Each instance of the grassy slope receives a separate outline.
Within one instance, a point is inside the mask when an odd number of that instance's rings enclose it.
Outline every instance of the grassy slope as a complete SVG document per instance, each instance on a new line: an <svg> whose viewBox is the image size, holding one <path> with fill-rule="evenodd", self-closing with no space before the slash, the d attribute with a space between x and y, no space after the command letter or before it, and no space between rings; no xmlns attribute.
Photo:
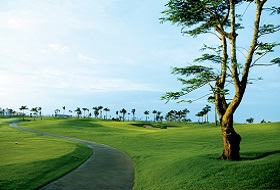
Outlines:
<svg viewBox="0 0 280 190"><path fill-rule="evenodd" d="M214 159L222 153L222 142L219 127L215 127L211 124L199 125L193 124L172 129L163 130L159 129L147 129L131 125L133 123L91 120L83 119L78 120L74 119L60 120L49 119L39 123L39 122L24 124L36 129L73 137L75 137L107 144L127 152L135 160L135 189L195 189L199 188L216 189L222 189L275 188L280 188L280 144L279 140L280 132L280 123L248 125L236 125L236 129L241 135L243 139L241 146L241 156L245 159L239 162L221 161Z"/></svg>
<svg viewBox="0 0 280 190"><path fill-rule="evenodd" d="M91 155L91 150L84 145L60 139L53 138L35 134L10 128L7 123L3 123L3 120L0 120L0 190L9 189L35 189L60 176L79 165L87 158Z"/></svg>

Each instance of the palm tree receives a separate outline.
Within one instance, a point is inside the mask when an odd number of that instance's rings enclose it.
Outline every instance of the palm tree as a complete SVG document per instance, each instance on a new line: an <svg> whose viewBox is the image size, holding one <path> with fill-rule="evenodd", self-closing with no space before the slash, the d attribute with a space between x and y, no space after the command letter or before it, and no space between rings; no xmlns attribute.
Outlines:
<svg viewBox="0 0 280 190"><path fill-rule="evenodd" d="M125 115L127 112L125 108L124 107L121 111L120 109L120 113L122 113L123 123L125 119Z"/></svg>
<svg viewBox="0 0 280 190"><path fill-rule="evenodd" d="M200 117L202 117L202 122L203 124L203 120L204 112L202 111L198 112L196 115L198 118L198 122L200 125Z"/></svg>
<svg viewBox="0 0 280 190"><path fill-rule="evenodd" d="M215 106L215 97L214 96L210 96L209 98L208 96L208 102L213 103ZM215 125L218 126L217 113L216 106L215 109L215 114L214 112L215 116L214 114Z"/></svg>
<svg viewBox="0 0 280 190"><path fill-rule="evenodd" d="M73 111L77 113L77 119L79 119L79 117L82 113L80 108L78 106L76 110Z"/></svg>
<svg viewBox="0 0 280 190"><path fill-rule="evenodd" d="M156 115L156 121L159 121L161 124L163 120L163 116L160 114L163 112L159 111L158 111Z"/></svg>
<svg viewBox="0 0 280 190"><path fill-rule="evenodd" d="M65 112L65 106L62 107L63 111L63 116Z"/></svg>
<svg viewBox="0 0 280 190"><path fill-rule="evenodd" d="M8 113L10 117L12 117L13 109L8 109Z"/></svg>
<svg viewBox="0 0 280 190"><path fill-rule="evenodd" d="M205 111L206 117L206 122L208 123L209 122L208 119L208 112L211 111L211 106L207 105L203 108L204 113Z"/></svg>
<svg viewBox="0 0 280 190"><path fill-rule="evenodd" d="M98 106L98 109L100 113L99 112L100 116L100 119L102 119L102 112L103 106L99 105L101 106Z"/></svg>
<svg viewBox="0 0 280 190"><path fill-rule="evenodd" d="M38 107L39 115L39 116L41 119L42 121L42 107Z"/></svg>
<svg viewBox="0 0 280 190"><path fill-rule="evenodd" d="M37 109L39 108L35 107L33 109L32 107L30 111L33 113L34 120L35 122L35 117L37 116L38 110Z"/></svg>
<svg viewBox="0 0 280 190"><path fill-rule="evenodd" d="M148 119L149 112L147 109L146 111L144 111L145 116L146 114L146 123Z"/></svg>
<svg viewBox="0 0 280 190"><path fill-rule="evenodd" d="M154 121L155 123L156 113L157 115L157 110L153 110L153 112L152 112L154 115Z"/></svg>
<svg viewBox="0 0 280 190"><path fill-rule="evenodd" d="M161 116L162 111L161 113L161 111L157 111L155 119L158 123L158 121L162 122L163 116Z"/></svg>
<svg viewBox="0 0 280 190"><path fill-rule="evenodd" d="M135 111L137 110L133 109L132 109L131 113L133 114L133 121L135 121Z"/></svg>
<svg viewBox="0 0 280 190"><path fill-rule="evenodd" d="M92 108L94 111L95 118L97 118L99 114L98 107L94 107Z"/></svg>
<svg viewBox="0 0 280 190"><path fill-rule="evenodd" d="M172 121L172 116L170 112L170 111L166 113L165 117L166 121L170 121L168 122Z"/></svg>
<svg viewBox="0 0 280 190"><path fill-rule="evenodd" d="M189 111L186 107L183 111L183 112L185 115L185 121L188 122L187 114L190 113L190 109Z"/></svg>
<svg viewBox="0 0 280 190"><path fill-rule="evenodd" d="M22 112L23 110L23 120L24 122L24 117L25 115L24 110L28 110L27 106L22 106L19 108Z"/></svg>
<svg viewBox="0 0 280 190"><path fill-rule="evenodd" d="M118 120L119 119L118 116L119 112L117 110L116 113L116 119Z"/></svg>
<svg viewBox="0 0 280 190"><path fill-rule="evenodd" d="M86 111L88 112L87 118L88 116L88 119L91 115L89 112L89 111L88 107Z"/></svg>
<svg viewBox="0 0 280 190"><path fill-rule="evenodd" d="M176 118L177 112L178 111L172 110L170 112L171 117L171 121L172 121L176 122Z"/></svg>
<svg viewBox="0 0 280 190"><path fill-rule="evenodd" d="M128 113L128 122L130 119L130 113L128 111L127 115Z"/></svg>
<svg viewBox="0 0 280 190"><path fill-rule="evenodd" d="M84 119L85 117L85 110L86 112L87 108L82 108L82 109L84 112Z"/></svg>
<svg viewBox="0 0 280 190"><path fill-rule="evenodd" d="M110 112L110 109L107 107L103 109L106 113L106 121L107 119L107 112Z"/></svg>

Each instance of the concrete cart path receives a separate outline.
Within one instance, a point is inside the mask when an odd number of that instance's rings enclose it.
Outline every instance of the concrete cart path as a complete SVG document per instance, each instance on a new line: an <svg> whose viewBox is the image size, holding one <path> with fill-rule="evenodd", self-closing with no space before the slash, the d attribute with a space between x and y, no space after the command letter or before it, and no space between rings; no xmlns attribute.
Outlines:
<svg viewBox="0 0 280 190"><path fill-rule="evenodd" d="M90 147L92 149L93 153L89 159L74 170L62 177L56 180L41 188L41 190L79 190L79 189L84 190L118 190L116 189L124 190L133 188L134 180L134 164L131 158L125 153L109 146L79 139L62 136L46 133L39 131L20 127L14 123L10 125L11 127L43 135L66 139L83 143Z"/></svg>

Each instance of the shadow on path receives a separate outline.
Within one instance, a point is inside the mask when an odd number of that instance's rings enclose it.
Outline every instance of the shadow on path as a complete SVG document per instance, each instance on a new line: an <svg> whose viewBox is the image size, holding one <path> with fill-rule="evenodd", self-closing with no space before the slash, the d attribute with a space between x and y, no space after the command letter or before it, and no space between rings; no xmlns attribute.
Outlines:
<svg viewBox="0 0 280 190"><path fill-rule="evenodd" d="M131 158L125 153L109 146L88 141L46 133L39 131L20 127L14 123L10 125L11 127L43 135L66 139L83 143L90 147L92 149L93 153L89 159L82 164L77 168L64 176L56 180L41 188L41 190L75 190L79 189L88 190L95 190L106 189L104 190L117 189L124 190L133 188L134 178L134 164Z"/></svg>

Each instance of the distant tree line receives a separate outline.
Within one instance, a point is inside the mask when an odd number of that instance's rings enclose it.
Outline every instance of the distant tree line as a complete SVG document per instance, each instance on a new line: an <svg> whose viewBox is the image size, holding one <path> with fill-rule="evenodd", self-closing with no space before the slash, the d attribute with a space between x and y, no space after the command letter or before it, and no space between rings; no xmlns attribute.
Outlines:
<svg viewBox="0 0 280 190"><path fill-rule="evenodd" d="M130 112L123 108L115 112L115 116L107 115L111 111L108 107L104 107L100 105L98 106L92 107L92 114L89 108L83 107L82 108L78 107L74 110L68 110L68 115L66 112L66 107L62 105L62 114L60 109L54 109L54 117L62 118L71 117L76 117L77 119L82 118L89 118L93 117L97 119L111 120L120 121L130 121L130 115L132 115L131 120L133 121L138 120L142 120L142 118L136 118L136 110L134 107ZM145 116L145 121L161 122L165 121L170 122L185 122L187 123L192 121L189 117L190 110L186 108L182 110L172 110L168 111L165 115L162 115L162 112L154 109L151 113L154 119L150 119L150 111L146 109L143 113ZM42 107L34 107L29 109L27 106L22 106L19 108L20 112L18 112L10 108L4 109L0 108L0 116L4 117L21 116L23 120L25 120L26 110L30 110L30 117L32 117L34 121L38 118L42 119ZM202 108L203 109L194 115L198 117L198 123L201 124L205 123L209 123L209 113L211 110L211 106L207 105ZM246 119L246 123L253 123L255 119L251 117ZM264 119L260 123L267 123ZM75 115L72 114L75 113Z"/></svg>

